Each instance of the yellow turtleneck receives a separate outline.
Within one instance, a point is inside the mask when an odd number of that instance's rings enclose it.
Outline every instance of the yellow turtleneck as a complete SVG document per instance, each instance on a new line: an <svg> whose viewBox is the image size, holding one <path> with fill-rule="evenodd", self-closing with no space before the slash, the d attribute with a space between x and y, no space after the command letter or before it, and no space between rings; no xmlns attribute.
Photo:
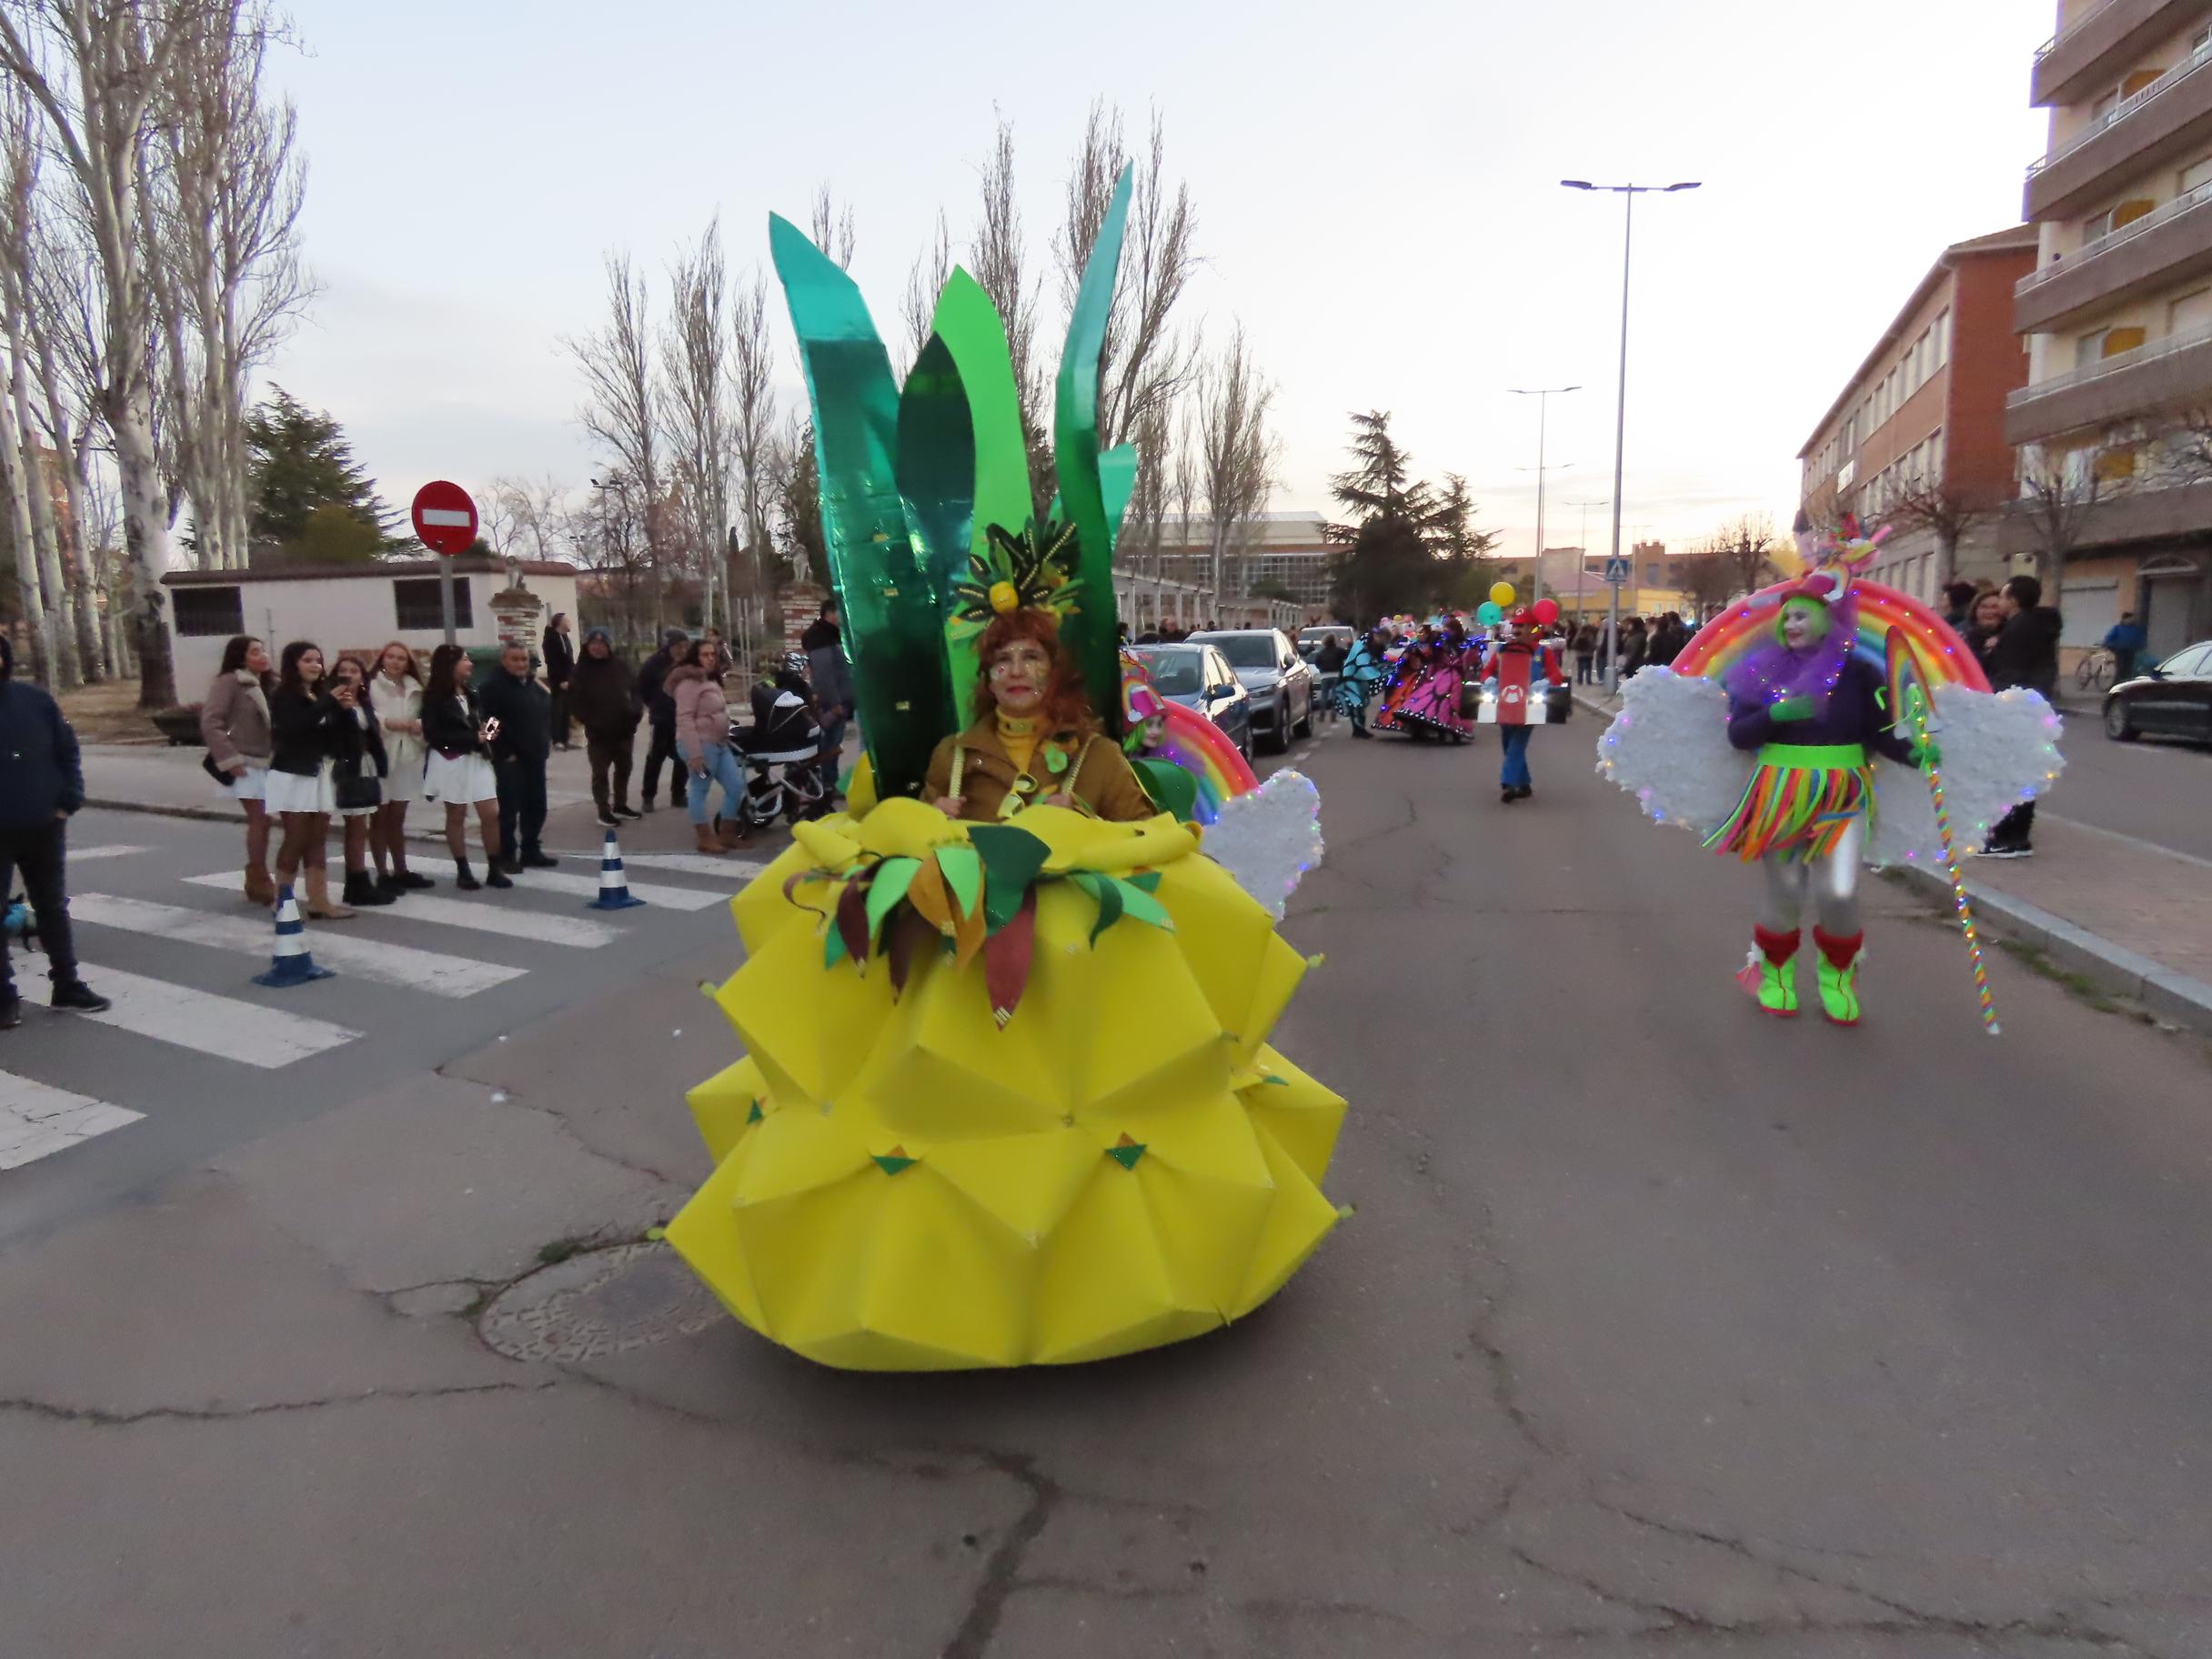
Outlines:
<svg viewBox="0 0 2212 1659"><path fill-rule="evenodd" d="M1029 772L1040 739L1035 719L1017 719L998 711L995 717L998 736L1018 774Z"/></svg>

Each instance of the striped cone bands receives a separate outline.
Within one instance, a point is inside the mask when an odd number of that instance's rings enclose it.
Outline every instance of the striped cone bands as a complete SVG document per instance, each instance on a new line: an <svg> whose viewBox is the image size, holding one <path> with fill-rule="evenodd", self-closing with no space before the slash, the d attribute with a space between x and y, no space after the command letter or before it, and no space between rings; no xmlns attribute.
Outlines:
<svg viewBox="0 0 2212 1659"><path fill-rule="evenodd" d="M588 908L603 910L612 910L643 906L647 901L631 895L628 890L616 830L608 829L606 832L603 849L598 897L588 903Z"/></svg>
<svg viewBox="0 0 2212 1659"><path fill-rule="evenodd" d="M293 888L287 884L280 890L275 912L275 940L270 970L252 980L255 984L273 988L287 988L331 977L333 970L317 966L308 947L304 924Z"/></svg>

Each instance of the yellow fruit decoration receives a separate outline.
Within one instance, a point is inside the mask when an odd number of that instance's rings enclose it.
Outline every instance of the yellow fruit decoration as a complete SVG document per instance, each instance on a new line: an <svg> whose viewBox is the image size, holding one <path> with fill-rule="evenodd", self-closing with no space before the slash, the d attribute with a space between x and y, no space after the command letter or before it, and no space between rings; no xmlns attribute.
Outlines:
<svg viewBox="0 0 2212 1659"><path fill-rule="evenodd" d="M893 798L866 812L799 826L795 843L732 901L749 960L716 994L749 1055L693 1091L689 1101L717 1170L667 1230L669 1239L737 1317L770 1339L824 1364L856 1370L961 1369L1097 1360L1200 1335L1248 1312L1279 1290L1339 1219L1320 1191L1345 1106L1265 1042L1307 967L1252 900L1171 819L1116 826L1044 806L1023 812L1020 827L958 824L918 801Z"/></svg>

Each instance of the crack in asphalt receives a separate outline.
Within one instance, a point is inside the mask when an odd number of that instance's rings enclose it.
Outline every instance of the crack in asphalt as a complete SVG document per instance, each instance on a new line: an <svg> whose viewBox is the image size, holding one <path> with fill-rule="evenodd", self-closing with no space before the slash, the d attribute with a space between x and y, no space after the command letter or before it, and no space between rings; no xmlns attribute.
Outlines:
<svg viewBox="0 0 2212 1659"><path fill-rule="evenodd" d="M151 1421L223 1422L389 1402L407 1402L503 1393L536 1393L554 1384L499 1382L420 1389L371 1390L307 1400L274 1402L238 1407L206 1407L156 1406L133 1412L116 1412L98 1407L75 1406L27 1397L0 1399L0 1413L16 1413L44 1420L102 1427L126 1427Z"/></svg>
<svg viewBox="0 0 2212 1659"><path fill-rule="evenodd" d="M1033 1459L1026 1454L991 1453L987 1459L992 1468L1020 1483L1030 1493L1030 1503L993 1550L962 1620L940 1652L940 1659L983 1659L995 1636L1010 1598L1019 1587L1021 1568L1027 1553L1044 1531L1063 1495L1058 1484L1039 1471Z"/></svg>
<svg viewBox="0 0 2212 1659"><path fill-rule="evenodd" d="M496 1090L506 1097L497 1104L514 1106L550 1119L567 1137L589 1156L625 1170L649 1177L664 1186L679 1187L683 1182L655 1168L617 1155L588 1141L567 1114L550 1106L539 1104L528 1099L512 1083L492 1083L439 1066L432 1069L434 1076L472 1087Z"/></svg>

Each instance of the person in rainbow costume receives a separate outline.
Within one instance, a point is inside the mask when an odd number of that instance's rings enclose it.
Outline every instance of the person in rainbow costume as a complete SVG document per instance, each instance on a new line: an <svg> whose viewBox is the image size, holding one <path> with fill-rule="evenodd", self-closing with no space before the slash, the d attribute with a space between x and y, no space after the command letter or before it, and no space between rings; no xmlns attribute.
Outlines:
<svg viewBox="0 0 2212 1659"><path fill-rule="evenodd" d="M1879 543L1847 518L1837 534L1817 540L1800 517L1800 574L1732 607L1692 639L1672 669L1648 669L1623 685L1624 709L1599 741L1599 769L1635 795L1654 819L1691 828L1710 850L1761 868L1765 882L1750 955L1737 980L1769 1014L1794 1017L1800 1007L1795 965L1809 910L1822 1013L1841 1026L1860 1021L1864 932L1857 896L1862 868L1900 860L1936 863L1942 856L1939 827L1920 771L1941 764L1953 810L1977 830L2056 778L2056 717L2034 692L1991 693L1964 641L1915 599L1858 576ZM1894 705L1884 667L1893 636L1922 682L1941 691L1935 703L1946 733L1941 748L1908 726Z"/></svg>
<svg viewBox="0 0 2212 1659"><path fill-rule="evenodd" d="M771 220L771 243L809 382L827 537L868 747L842 813L795 827L793 846L732 900L748 960L713 995L748 1052L688 1097L715 1171L666 1231L669 1241L737 1318L769 1339L822 1364L857 1370L956 1369L1080 1362L1191 1338L1239 1319L1275 1294L1341 1218L1320 1191L1346 1105L1268 1045L1272 1031L1310 965L1272 926L1291 883L1319 857L1318 801L1305 779L1234 797L1249 863L1234 875L1200 845L1235 838L1154 811L1125 755L1111 559L1135 457L1097 444L1097 375L1131 183L1123 173L1082 278L1059 379L1055 458L1063 505L1040 527L1029 495L1028 448L1002 323L973 279L956 270L940 296L930 337L901 387L852 281L788 222Z"/></svg>

